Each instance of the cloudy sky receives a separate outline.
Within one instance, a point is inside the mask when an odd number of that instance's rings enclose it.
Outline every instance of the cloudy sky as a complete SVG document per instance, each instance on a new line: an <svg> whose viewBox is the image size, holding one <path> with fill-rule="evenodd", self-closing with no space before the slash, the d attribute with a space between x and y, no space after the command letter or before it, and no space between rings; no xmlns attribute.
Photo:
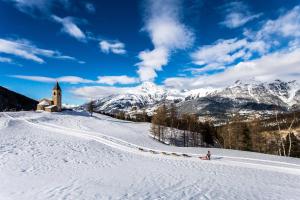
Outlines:
<svg viewBox="0 0 300 200"><path fill-rule="evenodd" d="M136 86L147 80L168 87L188 89L207 87L222 87L231 84L237 80L254 79L260 81L271 81L276 79L289 80L300 80L300 0L272 0L268 1L254 0L233 1L225 0L89 0L0 0L0 85L21 93L36 99L49 96L54 82L59 81L63 89L63 99L65 103L80 104L91 98L95 98L95 94L99 95Z"/></svg>

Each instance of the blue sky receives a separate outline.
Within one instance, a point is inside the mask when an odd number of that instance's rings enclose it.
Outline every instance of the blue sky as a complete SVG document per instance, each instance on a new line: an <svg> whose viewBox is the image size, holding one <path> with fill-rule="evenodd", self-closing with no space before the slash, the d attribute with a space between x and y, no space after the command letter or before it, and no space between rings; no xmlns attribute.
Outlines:
<svg viewBox="0 0 300 200"><path fill-rule="evenodd" d="M230 84L238 79L255 79L261 81L271 81L278 78L285 80L299 80L300 54L300 0L249 1L193 0L145 0L141 1L107 0L100 1L84 0L80 1L70 0L0 0L0 49L0 85L34 98L49 97L51 88L56 80L60 81L63 91L63 99L64 103L79 104L93 98L97 98L110 93L115 93L140 84L146 81L151 81L163 86L187 89L191 89L203 87L223 87Z"/></svg>

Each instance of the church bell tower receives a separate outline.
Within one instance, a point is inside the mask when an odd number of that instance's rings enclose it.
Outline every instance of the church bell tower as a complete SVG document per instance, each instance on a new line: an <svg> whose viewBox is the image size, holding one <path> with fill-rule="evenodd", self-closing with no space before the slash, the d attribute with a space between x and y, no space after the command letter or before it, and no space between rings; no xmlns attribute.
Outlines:
<svg viewBox="0 0 300 200"><path fill-rule="evenodd" d="M62 94L61 89L58 82L57 81L52 91L52 95L53 105L57 106L57 110L59 113L62 109Z"/></svg>

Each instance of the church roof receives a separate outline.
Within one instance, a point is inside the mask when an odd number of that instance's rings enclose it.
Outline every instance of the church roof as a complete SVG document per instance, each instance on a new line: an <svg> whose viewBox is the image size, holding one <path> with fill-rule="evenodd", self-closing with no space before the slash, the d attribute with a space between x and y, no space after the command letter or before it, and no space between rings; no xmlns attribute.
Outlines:
<svg viewBox="0 0 300 200"><path fill-rule="evenodd" d="M49 108L50 109L58 106L55 105L51 105L44 108Z"/></svg>
<svg viewBox="0 0 300 200"><path fill-rule="evenodd" d="M57 81L53 89L54 90L61 90L60 86L59 85Z"/></svg>
<svg viewBox="0 0 300 200"><path fill-rule="evenodd" d="M39 103L38 105L47 106L52 104L50 103L51 101L46 99L42 99Z"/></svg>

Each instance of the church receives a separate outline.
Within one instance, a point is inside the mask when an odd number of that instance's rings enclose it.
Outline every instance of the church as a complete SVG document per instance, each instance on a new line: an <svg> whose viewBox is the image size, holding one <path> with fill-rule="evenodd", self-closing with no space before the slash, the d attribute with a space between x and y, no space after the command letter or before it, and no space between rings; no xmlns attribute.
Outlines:
<svg viewBox="0 0 300 200"><path fill-rule="evenodd" d="M57 81L53 89L52 90L52 100L51 100L44 98L40 100L37 106L37 110L39 111L44 110L42 111L55 112L61 112L62 110L62 92L58 82Z"/></svg>

